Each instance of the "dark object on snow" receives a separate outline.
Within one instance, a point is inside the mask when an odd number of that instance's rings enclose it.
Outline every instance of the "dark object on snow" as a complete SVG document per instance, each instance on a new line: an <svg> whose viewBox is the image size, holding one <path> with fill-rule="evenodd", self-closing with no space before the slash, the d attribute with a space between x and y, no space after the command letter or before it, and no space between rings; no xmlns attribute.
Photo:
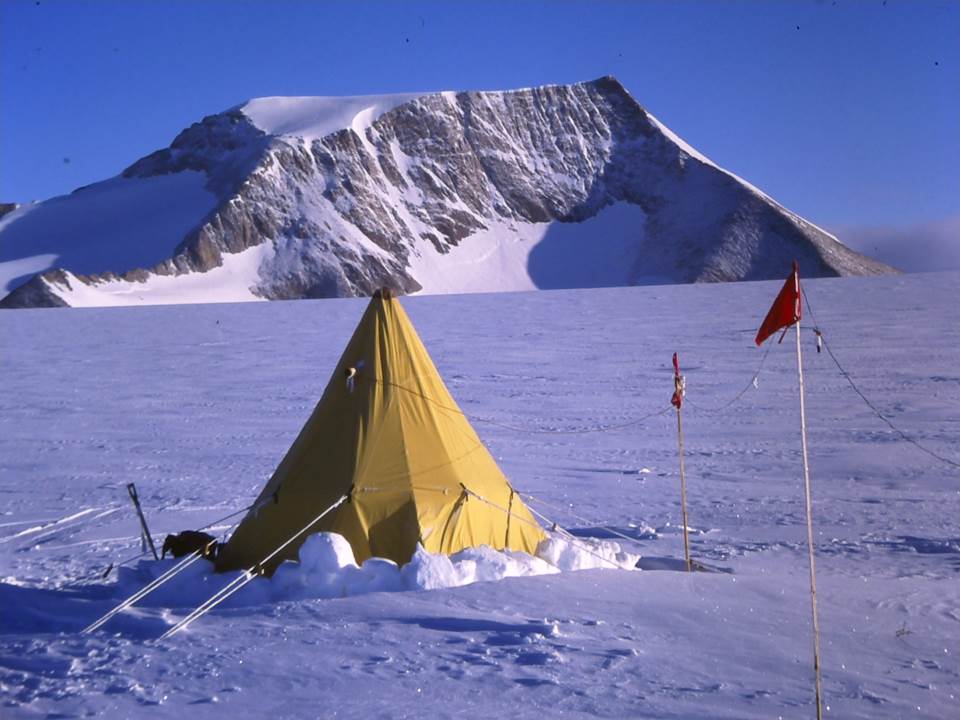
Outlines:
<svg viewBox="0 0 960 720"><path fill-rule="evenodd" d="M173 558L178 558L199 551L207 558L214 558L219 545L213 536L203 532L187 530L174 535L167 535L164 541L161 558L165 556L169 550Z"/></svg>
<svg viewBox="0 0 960 720"><path fill-rule="evenodd" d="M126 487L139 519L141 526L141 550L146 551L148 544L155 560L159 560L152 537L149 531L139 500L138 494L134 483L128 483Z"/></svg>

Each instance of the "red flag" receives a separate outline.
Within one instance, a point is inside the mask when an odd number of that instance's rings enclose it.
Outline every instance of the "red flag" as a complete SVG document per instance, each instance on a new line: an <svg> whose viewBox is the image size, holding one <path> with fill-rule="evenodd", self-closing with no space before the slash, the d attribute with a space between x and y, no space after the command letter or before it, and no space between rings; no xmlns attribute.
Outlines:
<svg viewBox="0 0 960 720"><path fill-rule="evenodd" d="M779 330L788 327L801 319L801 299L799 281L799 269L797 261L793 261L793 271L781 289L757 333L755 341L757 346L761 345L764 341Z"/></svg>
<svg viewBox="0 0 960 720"><path fill-rule="evenodd" d="M673 353L673 364L675 372L675 390L670 403L679 410L681 408L684 394L684 382L683 377L680 373L679 362L677 353Z"/></svg>

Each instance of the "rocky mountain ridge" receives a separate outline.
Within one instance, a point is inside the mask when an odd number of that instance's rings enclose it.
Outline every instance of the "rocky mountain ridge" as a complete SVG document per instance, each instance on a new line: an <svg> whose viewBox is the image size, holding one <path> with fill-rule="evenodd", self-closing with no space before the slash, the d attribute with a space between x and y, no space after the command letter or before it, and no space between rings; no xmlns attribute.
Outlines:
<svg viewBox="0 0 960 720"><path fill-rule="evenodd" d="M592 254L613 259L593 283L707 282L781 277L792 259L799 258L804 276L879 274L892 269L858 254L697 153L645 111L613 77L590 82L502 92L448 92L406 97L379 113L368 110L349 115L343 126L319 137L286 124L282 133L272 129L277 120L336 108L336 101L310 104L311 98L258 100L206 118L180 133L169 147L135 162L114 182L125 185L200 176L209 211L184 221L191 228L159 251L160 261L136 266L54 265L17 286L0 303L6 307L98 303L97 297L149 290L158 279L221 272L237 258L257 249L254 269L235 278L253 298L275 299L367 295L386 284L405 292L455 290L461 274L464 288L494 290L557 286L591 286L591 278L578 279L577 266ZM636 212L615 249L602 254L594 220L625 204ZM0 246L17 225L12 212L0 226ZM501 281L518 274L507 264L526 261L526 281ZM80 203L95 185L66 196Z"/></svg>

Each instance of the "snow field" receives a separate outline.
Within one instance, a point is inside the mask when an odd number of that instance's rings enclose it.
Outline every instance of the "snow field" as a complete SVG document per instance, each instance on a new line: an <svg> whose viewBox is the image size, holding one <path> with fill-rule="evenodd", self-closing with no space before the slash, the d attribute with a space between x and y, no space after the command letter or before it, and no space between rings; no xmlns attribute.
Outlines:
<svg viewBox="0 0 960 720"><path fill-rule="evenodd" d="M223 581L201 569L152 600L119 615L90 637L77 632L153 576L148 562L102 579L106 566L139 553L138 528L123 487L135 480L154 534L200 527L250 504L305 421L366 304L366 300L0 312L0 715L21 718L63 715L105 717L475 717L504 712L516 717L794 718L813 715L811 639L794 354L787 341L772 348L755 387L721 412L708 412L743 391L761 359L752 338L781 282L408 298L402 301L455 397L527 504L583 538L614 538L623 551L642 555L639 572L589 569L424 590L429 584L501 576L496 568L517 558L461 555L449 565L428 557L410 586L395 565L352 566L332 537L317 536L314 565L284 570L286 584L259 580L167 643L154 641ZM960 546L958 472L902 441L857 398L825 353L816 354L805 317L804 344L827 718L953 718L960 684ZM960 395L960 328L948 314L960 276L954 274L809 281L804 284L826 339L856 382L889 418L933 451L956 460ZM682 573L675 417L668 412L612 432L573 432L618 424L669 408L674 350L688 379L684 419L691 544L695 558L724 572Z"/></svg>
<svg viewBox="0 0 960 720"><path fill-rule="evenodd" d="M145 282L116 280L88 284L72 281L69 288L56 284L50 285L52 292L73 307L106 307L140 305L155 305L227 302L231 303L265 301L253 292L258 282L260 264L274 255L273 243L267 242L236 253L223 253L221 265L203 273L196 272L179 275L153 275ZM68 281L72 280L72 273L67 273Z"/></svg>
<svg viewBox="0 0 960 720"><path fill-rule="evenodd" d="M643 251L645 214L639 206L620 203L600 211L596 216L578 223L553 223L491 222L489 228L471 235L443 256L428 247L421 248L420 254L411 254L411 273L423 287L421 294L518 291L567 287L578 284L591 287L626 286L633 278L631 273ZM583 253L585 238L589 238L590 253ZM640 278L641 282L659 282L663 278Z"/></svg>

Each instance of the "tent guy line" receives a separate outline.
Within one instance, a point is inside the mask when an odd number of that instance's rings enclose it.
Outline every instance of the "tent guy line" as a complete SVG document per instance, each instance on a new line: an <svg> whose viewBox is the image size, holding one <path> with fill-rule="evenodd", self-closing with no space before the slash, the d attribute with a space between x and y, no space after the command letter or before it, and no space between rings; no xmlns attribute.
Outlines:
<svg viewBox="0 0 960 720"><path fill-rule="evenodd" d="M76 579L78 581L83 581L95 577L106 579L112 570L125 566L130 563L141 558L150 553L150 549L146 549L121 561L114 563L110 563L105 570L97 570ZM219 527L221 523L253 508L255 504L251 504L232 512L227 515L212 521L198 528L198 530L205 530ZM139 541L142 536L138 535L132 538L123 538L134 542ZM157 538L164 533L153 533ZM227 526L227 530L231 529L235 526Z"/></svg>
<svg viewBox="0 0 960 720"><path fill-rule="evenodd" d="M146 586L123 601L97 620L82 630L80 634L87 634L99 628L118 613L131 606L173 578L191 565L197 560L208 557L208 553L219 541L224 539L239 523L226 527L217 540L209 542L203 547L197 549ZM226 519L231 518L243 512L256 508L258 504L254 503L224 517L207 524L201 530L213 527ZM148 554L149 550L145 550L136 556L125 561L128 562ZM111 565L104 576L115 566Z"/></svg>
<svg viewBox="0 0 960 720"><path fill-rule="evenodd" d="M696 410L700 412L713 413L720 412L728 408L737 402L748 392L751 387L755 387L771 349L773 344L768 344L765 349L762 355L756 370L742 390L726 403L716 406L701 406L695 402L684 392L684 400Z"/></svg>
<svg viewBox="0 0 960 720"><path fill-rule="evenodd" d="M616 568L620 566L594 552L576 536L556 522L547 517L533 508L528 508L532 514L548 523L550 531L558 532L566 537L568 541L577 546L584 551L606 563L610 564ZM513 517L513 513L486 500L477 496L480 500Z"/></svg>
<svg viewBox="0 0 960 720"><path fill-rule="evenodd" d="M531 513L541 518L546 522L550 524L550 530L557 530L561 535L565 535L570 542L589 554L610 565L615 569L620 569L620 565L604 557L590 549L583 541L555 522L546 517L532 508L528 508ZM538 524L534 523L491 501L473 492L468 490L467 493L484 503L505 514L509 517L542 530Z"/></svg>
<svg viewBox="0 0 960 720"><path fill-rule="evenodd" d="M328 514L349 500L350 494L344 494L336 501L290 537L261 560L247 568L240 576L216 593L160 636L159 641L167 639L184 629L197 619L210 611L238 591L255 578L263 574L265 570L264 566Z"/></svg>
<svg viewBox="0 0 960 720"><path fill-rule="evenodd" d="M389 386L415 395L423 399L441 409L459 414L472 421L496 426L519 433L540 434L583 434L608 432L635 426L645 421L666 413L671 410L671 406L643 415L623 423L591 426L579 428L565 429L541 428L526 428L502 423L492 419L474 415L457 408L450 407L438 402L417 390L395 382L383 380L379 378L372 378L373 382Z"/></svg>
<svg viewBox="0 0 960 720"><path fill-rule="evenodd" d="M903 440L913 445L921 451L941 462L956 468L960 468L960 463L940 455L926 447L918 441L908 435L883 414L869 398L864 394L853 380L850 374L841 364L831 348L816 321L812 307L809 301L808 293L804 292L803 298L814 324L814 331L826 350L828 354L840 373L854 391L873 413L896 433Z"/></svg>
<svg viewBox="0 0 960 720"><path fill-rule="evenodd" d="M89 634L103 625L113 617L142 599L204 556L201 551L196 551L186 557L148 584L130 596L82 630L80 634Z"/></svg>
<svg viewBox="0 0 960 720"><path fill-rule="evenodd" d="M638 542L639 539L620 532L610 525L592 521L575 513L570 509L549 503L528 493L520 493L526 499L534 501L559 512L566 512L575 519L587 524L587 526L603 529L616 536L632 542ZM549 522L549 520L533 508L530 508L531 512ZM571 537L575 537L571 533Z"/></svg>
<svg viewBox="0 0 960 720"><path fill-rule="evenodd" d="M49 536L51 533L45 531L58 531L68 526L73 527L84 523L78 521L85 517L84 521L102 517L119 509L120 505L115 503L101 508L87 508L70 514L56 520L46 521L39 525L25 529L4 537L0 539L0 544L5 544L13 541L26 540L32 543L41 538ZM90 513L101 512L94 518L86 518ZM46 534L35 537L27 537L43 531Z"/></svg>

